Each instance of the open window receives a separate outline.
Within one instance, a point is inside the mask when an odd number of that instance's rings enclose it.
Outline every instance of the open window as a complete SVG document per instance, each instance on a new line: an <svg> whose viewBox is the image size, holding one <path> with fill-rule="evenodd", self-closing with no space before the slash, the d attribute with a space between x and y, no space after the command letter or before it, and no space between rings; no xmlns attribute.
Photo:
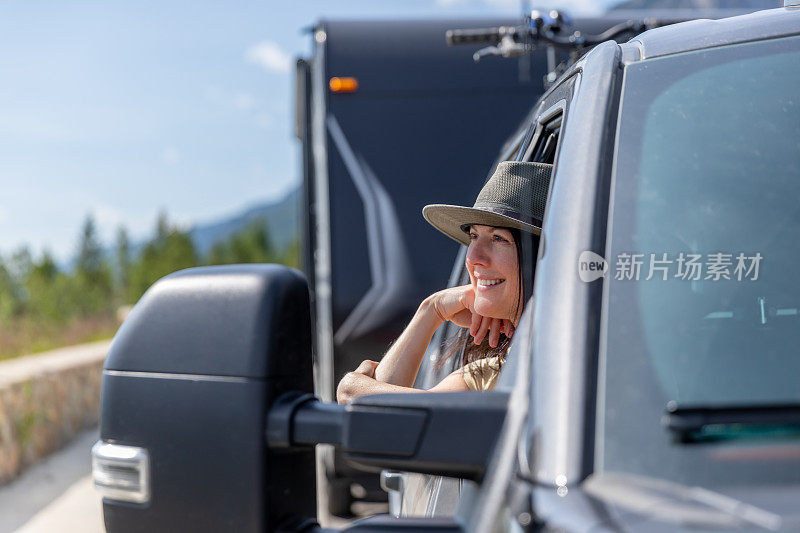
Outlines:
<svg viewBox="0 0 800 533"><path fill-rule="evenodd" d="M535 131L528 146L523 146L518 154L517 161L528 161L555 164L556 157L564 114L566 107L566 100L561 100L554 105L539 117L535 125Z"/></svg>
<svg viewBox="0 0 800 533"><path fill-rule="evenodd" d="M546 110L537 115L533 113L529 118L529 125L520 129L505 145L498 162L507 160L528 161L555 164L557 156L562 126L573 84L569 83L567 87L553 93L539 108ZM429 389L462 365L462 353L448 353L449 348L447 340L453 338L460 328L449 323L439 328L433 338L419 370L414 386L418 388ZM447 286L463 285L469 282L469 276L464 265L466 248L462 248L458 254ZM537 255L537 248L526 254L532 264L531 267L534 272Z"/></svg>

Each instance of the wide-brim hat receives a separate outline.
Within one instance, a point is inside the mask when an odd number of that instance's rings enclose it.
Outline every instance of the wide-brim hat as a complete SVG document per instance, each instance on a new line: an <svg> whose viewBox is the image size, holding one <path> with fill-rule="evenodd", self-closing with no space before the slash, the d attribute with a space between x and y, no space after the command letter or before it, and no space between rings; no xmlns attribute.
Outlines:
<svg viewBox="0 0 800 533"><path fill-rule="evenodd" d="M515 228L540 235L544 211L553 165L544 163L504 161L498 164L497 168L480 192L473 207L438 204L426 205L422 212L425 219L432 225L446 235L463 244L469 245L470 240L467 228L472 225L480 225Z"/></svg>

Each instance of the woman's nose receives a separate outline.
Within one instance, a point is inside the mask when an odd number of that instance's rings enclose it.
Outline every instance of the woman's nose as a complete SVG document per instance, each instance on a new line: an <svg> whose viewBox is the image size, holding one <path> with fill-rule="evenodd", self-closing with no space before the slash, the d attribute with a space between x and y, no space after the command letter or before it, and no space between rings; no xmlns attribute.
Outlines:
<svg viewBox="0 0 800 533"><path fill-rule="evenodd" d="M475 240L469 245L466 258L467 262L473 265L477 264L486 265L490 262L490 255L488 252L486 244L480 238Z"/></svg>

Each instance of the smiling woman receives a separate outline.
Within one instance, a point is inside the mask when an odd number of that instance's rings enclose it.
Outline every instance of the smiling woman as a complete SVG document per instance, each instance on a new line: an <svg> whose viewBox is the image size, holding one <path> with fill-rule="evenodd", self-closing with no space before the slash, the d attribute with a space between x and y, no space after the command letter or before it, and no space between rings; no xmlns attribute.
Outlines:
<svg viewBox="0 0 800 533"><path fill-rule="evenodd" d="M430 390L437 392L492 389L502 365L525 301L529 298L532 285L532 261L537 245L552 166L547 164L523 162L501 162L480 193L473 207L466 207L437 204L426 206L422 211L426 220L446 235L468 246L465 263L471 281L467 285L452 287L435 293L425 299L404 331L379 362L367 360L343 378L337 389L337 400L342 403L359 396L390 392L420 392L412 387L426 349L436 329L448 320L464 329L449 342L448 357L462 351L462 367L448 376Z"/></svg>

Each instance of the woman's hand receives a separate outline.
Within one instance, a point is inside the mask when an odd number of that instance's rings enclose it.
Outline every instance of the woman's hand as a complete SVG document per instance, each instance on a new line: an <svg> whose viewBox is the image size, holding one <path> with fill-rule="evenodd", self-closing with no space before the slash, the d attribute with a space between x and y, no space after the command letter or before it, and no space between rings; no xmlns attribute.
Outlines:
<svg viewBox="0 0 800 533"><path fill-rule="evenodd" d="M461 327L470 327L473 319L474 291L472 285L464 285L445 289L433 294L430 298L434 309L436 313L443 322L450 321Z"/></svg>
<svg viewBox="0 0 800 533"><path fill-rule="evenodd" d="M475 343L480 344L488 334L489 343L493 348L498 345L501 332L510 338L513 334L514 326L510 320L483 316L474 311L474 305L475 296L473 286L470 284L446 289L438 292L430 297L436 313L442 321L450 321L461 327L469 327Z"/></svg>
<svg viewBox="0 0 800 533"><path fill-rule="evenodd" d="M375 379L375 371L379 364L380 363L375 361L369 360L364 360L353 372L365 375L371 378Z"/></svg>
<svg viewBox="0 0 800 533"><path fill-rule="evenodd" d="M489 317L485 317L473 312L472 319L470 326L470 335L472 335L475 344L480 344L488 334L488 342L491 347L495 347L499 344L500 334L503 333L509 338L511 338L515 329L513 323L507 319L501 319Z"/></svg>
<svg viewBox="0 0 800 533"><path fill-rule="evenodd" d="M343 379L344 387L340 384L338 392L340 401L346 400L353 391L362 391L374 387L374 381L405 387L412 387L422 359L436 329L445 321L450 321L461 327L469 328L475 342L479 344L488 337L489 344L494 348L498 345L501 332L510 337L513 333L513 325L510 321L481 316L474 311L475 293L471 284L442 290L431 295L424 300L401 335L392 345L378 364L368 361L363 362L357 371L351 372Z"/></svg>

